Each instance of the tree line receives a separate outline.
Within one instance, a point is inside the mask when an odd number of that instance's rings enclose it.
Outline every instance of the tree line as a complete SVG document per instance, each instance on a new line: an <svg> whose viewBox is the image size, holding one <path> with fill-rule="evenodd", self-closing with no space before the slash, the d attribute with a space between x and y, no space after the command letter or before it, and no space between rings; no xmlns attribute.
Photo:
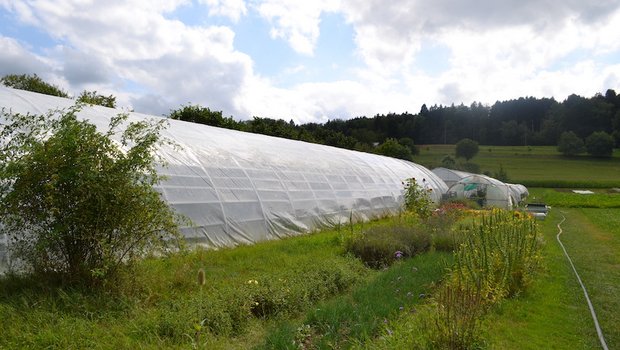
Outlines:
<svg viewBox="0 0 620 350"><path fill-rule="evenodd" d="M312 123L298 124L293 121L256 116L249 120L239 121L230 116L226 118L222 112L194 104L183 105L167 114L170 118L220 127L327 145L349 149L382 154L404 159L411 159L417 152L416 144L454 144L466 137L482 145L558 145L568 131L582 141L594 134L610 139L614 147L620 146L620 96L612 89L608 89L604 94L598 93L591 97L584 97L574 94L559 102L552 98L523 97L505 101L498 101L490 106L475 102L470 105L434 105L430 107L423 105L418 113L400 113L378 114L372 117L362 116L346 120L335 118L323 123ZM114 96L104 96L85 91L80 95L84 102L96 104L108 103L107 107L115 107ZM28 84L23 83L33 76L23 75L19 76L6 76L0 80L5 85L28 90ZM52 94L49 87L39 88L37 92ZM39 85L43 82L35 75Z"/></svg>

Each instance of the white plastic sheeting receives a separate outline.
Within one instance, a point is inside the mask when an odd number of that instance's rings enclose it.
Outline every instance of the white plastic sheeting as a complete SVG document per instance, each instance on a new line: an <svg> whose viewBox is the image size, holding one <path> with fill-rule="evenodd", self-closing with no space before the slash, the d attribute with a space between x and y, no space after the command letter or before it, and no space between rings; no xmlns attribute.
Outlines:
<svg viewBox="0 0 620 350"><path fill-rule="evenodd" d="M188 240L211 247L233 246L298 234L323 226L367 219L396 213L401 208L404 180L414 177L420 185L424 179L434 201L438 202L447 189L445 183L428 169L414 163L387 157L326 146L218 128L170 119L170 127L162 134L181 146L181 150L165 149L158 150L168 162L168 167L159 169L160 173L169 176L158 188L169 204L192 221L193 227L183 228ZM0 106L15 113L43 114L52 109L67 108L74 104L73 100L0 87ZM102 129L108 125L110 119L121 111L98 106L89 106L82 109L77 116L89 120ZM153 116L130 113L129 122Z"/></svg>
<svg viewBox="0 0 620 350"><path fill-rule="evenodd" d="M516 205L522 204L529 195L529 192L525 186L521 184L506 184L509 188L513 202Z"/></svg>
<svg viewBox="0 0 620 350"><path fill-rule="evenodd" d="M440 167L432 169L432 172L444 181L448 187L452 186L460 180L464 178L475 174L457 170Z"/></svg>

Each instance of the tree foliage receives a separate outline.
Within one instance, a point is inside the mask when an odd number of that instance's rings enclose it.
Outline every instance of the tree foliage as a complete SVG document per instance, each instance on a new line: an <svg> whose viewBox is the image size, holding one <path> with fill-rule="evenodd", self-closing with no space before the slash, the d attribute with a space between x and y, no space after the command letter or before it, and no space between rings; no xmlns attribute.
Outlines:
<svg viewBox="0 0 620 350"><path fill-rule="evenodd" d="M611 157L613 151L614 141L612 136L604 132L594 132L587 137L585 143L587 152L592 156L601 157Z"/></svg>
<svg viewBox="0 0 620 350"><path fill-rule="evenodd" d="M558 151L567 156L573 156L584 152L585 150L584 143L582 139L577 136L573 131L563 132L558 142Z"/></svg>
<svg viewBox="0 0 620 350"><path fill-rule="evenodd" d="M167 142L158 136L166 124L159 122L135 122L123 125L127 115L120 115L112 119L108 130L101 134L91 122L77 120L78 107L74 107L64 111L58 111L44 115L24 115L1 112L6 124L0 125L0 216L3 222L0 228L9 237L11 250L34 274L60 276L64 281L91 284L111 278L125 264L153 249L165 248L171 239L179 236L176 216L153 187L163 178L156 173L155 164L159 159L155 152L156 147ZM126 127L123 132L117 131L121 126Z"/></svg>
<svg viewBox="0 0 620 350"><path fill-rule="evenodd" d="M409 147L404 146L394 139L390 138L376 148L376 152L379 154L391 157L396 158L407 160L412 160L412 153Z"/></svg>
<svg viewBox="0 0 620 350"><path fill-rule="evenodd" d="M43 81L40 77L35 74L31 75L21 74L23 75L10 74L0 78L0 81L3 85L17 89L24 90L49 95L61 97L68 97L67 93L56 86Z"/></svg>
<svg viewBox="0 0 620 350"><path fill-rule="evenodd" d="M465 138L456 143L455 148L456 157L465 158L467 162L476 155L479 151L479 147L478 142L467 138Z"/></svg>
<svg viewBox="0 0 620 350"><path fill-rule="evenodd" d="M97 91L89 91L85 90L76 98L77 102L85 103L87 104L98 105L111 108L116 108L116 97L112 95L107 96L99 94L97 94Z"/></svg>
<svg viewBox="0 0 620 350"><path fill-rule="evenodd" d="M169 115L170 118L180 120L196 123L225 128L238 130L242 130L242 124L236 121L231 117L223 117L222 111L213 111L207 107L189 104L190 105L185 105L176 110L172 110Z"/></svg>

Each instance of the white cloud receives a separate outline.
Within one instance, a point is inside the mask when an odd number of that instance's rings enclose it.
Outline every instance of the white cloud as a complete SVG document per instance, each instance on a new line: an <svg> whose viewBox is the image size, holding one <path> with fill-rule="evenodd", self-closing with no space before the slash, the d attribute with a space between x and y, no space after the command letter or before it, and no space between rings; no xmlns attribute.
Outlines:
<svg viewBox="0 0 620 350"><path fill-rule="evenodd" d="M289 0L196 0L207 5L210 16L224 16L234 21L244 21L252 10L271 24L271 38L286 41L301 59L281 63L281 68L271 76L261 76L254 71L253 58L235 48L234 27L207 25L188 25L165 16L190 0L173 0L150 2L137 0L98 2L59 0L35 0L27 2L0 0L0 4L23 22L38 27L56 40L52 47L40 49L34 55L31 48L13 39L0 36L0 71L43 72L54 84L68 84L75 93L84 88L115 94L121 103L131 103L139 111L161 114L188 102L202 104L239 118L258 116L311 121L392 112L417 112L422 104L486 102L528 96L554 96L559 100L574 92L588 96L609 88L620 89L620 66L611 62L620 49L620 0L604 0L596 3L578 0L558 2L532 0L508 1L479 0L474 4L457 0L396 0L387 2L376 0L297 1ZM352 73L346 80L322 82L314 76L313 57L320 34L321 17L327 13L339 13L353 30L357 53L363 65L339 67ZM439 72L426 73L418 62L429 44L442 47L448 60ZM277 87L280 78L294 75L297 82L308 76L314 83L303 82L286 88ZM274 63L282 58L273 56Z"/></svg>
<svg viewBox="0 0 620 350"><path fill-rule="evenodd" d="M100 82L130 80L145 86L147 94L159 95L159 100L151 96L150 100L165 101L173 107L189 102L204 104L231 114L240 113L233 102L246 78L252 75L252 61L248 56L233 49L234 32L227 27L215 26L188 26L179 21L166 19L162 14L173 10L184 1L159 2L151 7L150 2L132 1L120 1L100 3L63 1L33 1L28 8L19 11L32 14L38 27L66 43L64 50L63 70L66 79L73 87L99 80ZM144 107L151 106L143 111L158 114L168 112L169 107L162 111L162 102L150 105L142 103ZM143 101L144 99L128 97L134 101Z"/></svg>
<svg viewBox="0 0 620 350"><path fill-rule="evenodd" d="M283 0L266 0L257 5L257 9L260 15L268 20L272 23L271 35L273 39L281 38L287 41L294 50L299 53L308 55L312 55L319 35L320 16L324 12L332 12L339 8L339 1L329 0L297 1Z"/></svg>
<svg viewBox="0 0 620 350"><path fill-rule="evenodd" d="M199 3L205 4L209 6L209 16L220 16L227 17L234 22L238 22L241 17L247 14L247 8L243 0L199 0Z"/></svg>
<svg viewBox="0 0 620 350"><path fill-rule="evenodd" d="M3 76L7 74L14 74L20 72L30 72L42 75L48 72L50 67L39 57L33 54L14 39L0 35L0 52L3 52L0 56L0 76Z"/></svg>

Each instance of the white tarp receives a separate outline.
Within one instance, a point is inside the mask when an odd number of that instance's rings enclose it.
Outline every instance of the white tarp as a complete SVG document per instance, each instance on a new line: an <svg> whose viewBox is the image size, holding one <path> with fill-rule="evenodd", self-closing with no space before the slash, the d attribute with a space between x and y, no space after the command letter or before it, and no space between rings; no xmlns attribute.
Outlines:
<svg viewBox="0 0 620 350"><path fill-rule="evenodd" d="M169 204L192 221L193 227L183 229L188 240L211 247L233 246L302 233L327 225L348 222L350 217L357 221L397 213L402 204L403 180L414 177L420 185L425 180L434 201L438 202L447 189L445 183L425 167L407 161L361 152L178 121L170 119L170 126L163 134L182 146L181 150L160 150L169 163L167 168L159 169L160 173L169 176L159 189ZM67 108L74 104L73 100L0 87L0 106L15 113L43 114L52 109ZM98 106L85 107L78 115L103 129L108 125L110 118L122 111ZM129 121L151 118L159 118L131 112Z"/></svg>

